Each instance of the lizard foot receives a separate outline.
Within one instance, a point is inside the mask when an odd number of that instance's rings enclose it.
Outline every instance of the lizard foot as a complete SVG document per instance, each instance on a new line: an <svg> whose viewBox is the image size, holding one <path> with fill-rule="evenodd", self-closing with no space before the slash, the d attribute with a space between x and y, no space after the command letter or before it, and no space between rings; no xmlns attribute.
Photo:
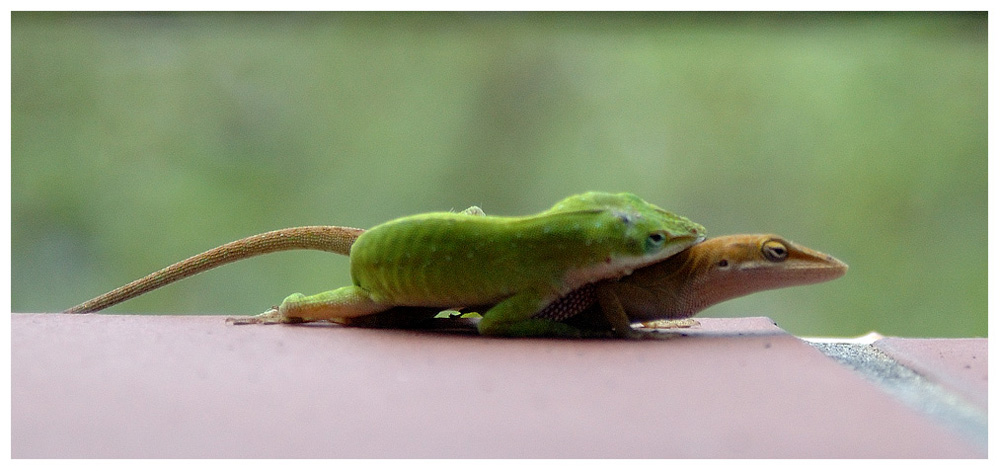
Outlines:
<svg viewBox="0 0 1000 471"><path fill-rule="evenodd" d="M302 318L289 317L282 315L277 307L274 307L269 310L261 314L254 316L231 317L226 319L226 324L237 325L266 324L295 324L304 322Z"/></svg>
<svg viewBox="0 0 1000 471"><path fill-rule="evenodd" d="M687 318L685 319L663 319L645 322L641 323L642 328L647 329L670 329L687 328L699 326L700 322L691 318Z"/></svg>
<svg viewBox="0 0 1000 471"><path fill-rule="evenodd" d="M602 329L590 329L581 331L581 337L590 339L603 338L613 338L629 340L664 340L682 336L684 335L676 332L667 332L655 330L641 329L630 328L626 330Z"/></svg>

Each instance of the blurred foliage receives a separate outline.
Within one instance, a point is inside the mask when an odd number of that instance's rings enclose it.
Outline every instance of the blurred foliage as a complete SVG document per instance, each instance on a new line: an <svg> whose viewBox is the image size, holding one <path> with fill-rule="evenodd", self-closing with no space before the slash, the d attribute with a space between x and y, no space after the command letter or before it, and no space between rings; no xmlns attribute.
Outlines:
<svg viewBox="0 0 1000 471"><path fill-rule="evenodd" d="M564 196L587 190L629 191L704 224L711 234L774 232L841 258L852 266L846 277L826 284L761 293L712 307L703 316L769 316L797 336L856 336L872 330L899 337L987 336L987 15L981 14L911 13L850 14L556 13L82 14L12 13L12 309L17 312L57 311L205 249L250 234L293 225L332 224L368 227L397 216L478 205L494 215L538 212ZM297 291L313 293L350 283L345 257L302 252L271 255L215 270L113 308L110 312L255 314Z"/></svg>

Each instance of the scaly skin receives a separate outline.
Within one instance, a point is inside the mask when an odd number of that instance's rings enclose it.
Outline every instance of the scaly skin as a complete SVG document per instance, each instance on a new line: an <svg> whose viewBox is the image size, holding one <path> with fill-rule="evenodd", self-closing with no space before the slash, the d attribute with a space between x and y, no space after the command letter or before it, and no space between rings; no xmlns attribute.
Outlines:
<svg viewBox="0 0 1000 471"><path fill-rule="evenodd" d="M450 213L431 213L398 219L378 226L360 235L350 251L353 285L311 296L292 294L280 306L248 321L263 323L290 323L322 320L349 323L349 319L376 314L398 306L436 307L492 305L478 325L480 334L511 336L577 336L579 331L560 322L532 316L551 302L588 283L623 276L636 269L665 259L703 239L703 228L687 219L662 210L630 194L590 193L569 197L539 215L523 217L478 216Z"/></svg>
<svg viewBox="0 0 1000 471"><path fill-rule="evenodd" d="M704 228L682 217L663 211L630 194L587 193L567 198L539 215L519 218L479 217L483 213L474 206L462 214L432 213L404 218L378 226L352 250L352 275L355 285L309 297L298 294L287 297L280 307L239 323L300 322L330 320L348 323L354 317L375 313L399 305L442 306L495 304L480 324L481 333L496 335L577 335L579 331L548 319L532 319L532 315L553 300L586 283L628 274L632 269L657 262L702 239ZM304 248L346 253L360 230L329 225L287 229L249 237L200 254L73 308L66 312L93 312L177 280L228 262L276 251Z"/></svg>

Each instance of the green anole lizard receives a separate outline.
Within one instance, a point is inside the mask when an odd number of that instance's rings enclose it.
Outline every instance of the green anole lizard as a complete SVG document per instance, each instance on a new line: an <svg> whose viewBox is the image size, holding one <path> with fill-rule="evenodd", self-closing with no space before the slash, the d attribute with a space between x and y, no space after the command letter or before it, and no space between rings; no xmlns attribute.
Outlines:
<svg viewBox="0 0 1000 471"><path fill-rule="evenodd" d="M251 319L256 323L291 323L327 320L346 323L352 318L376 314L400 306L442 307L491 305L477 326L480 334L515 336L556 335L578 335L578 330L556 320L532 317L553 301L588 283L621 277L635 269L661 261L704 239L704 227L626 193L615 194L590 192L564 199L548 210L531 217L502 217L460 213L430 213L397 219L365 231L350 248L352 285L308 297L297 293L286 298L281 305ZM108 306L106 298L122 300L177 279L230 261L276 250L311 247L299 240L280 242L281 238L267 237L248 250L238 241L180 262L195 268L165 269L120 289L124 295L112 292L66 312L88 312Z"/></svg>

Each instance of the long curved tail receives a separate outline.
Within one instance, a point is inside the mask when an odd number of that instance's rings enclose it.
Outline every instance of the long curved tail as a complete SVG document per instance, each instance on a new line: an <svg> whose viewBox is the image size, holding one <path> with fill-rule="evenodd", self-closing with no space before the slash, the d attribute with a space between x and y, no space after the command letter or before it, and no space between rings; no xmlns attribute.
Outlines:
<svg viewBox="0 0 1000 471"><path fill-rule="evenodd" d="M350 248L354 241L365 230L355 228L336 226L302 226L263 233L238 240L222 245L179 262L109 292L66 310L65 313L87 313L96 312L184 278L203 272L218 266L264 254L281 251L301 249L317 250L349 255Z"/></svg>

